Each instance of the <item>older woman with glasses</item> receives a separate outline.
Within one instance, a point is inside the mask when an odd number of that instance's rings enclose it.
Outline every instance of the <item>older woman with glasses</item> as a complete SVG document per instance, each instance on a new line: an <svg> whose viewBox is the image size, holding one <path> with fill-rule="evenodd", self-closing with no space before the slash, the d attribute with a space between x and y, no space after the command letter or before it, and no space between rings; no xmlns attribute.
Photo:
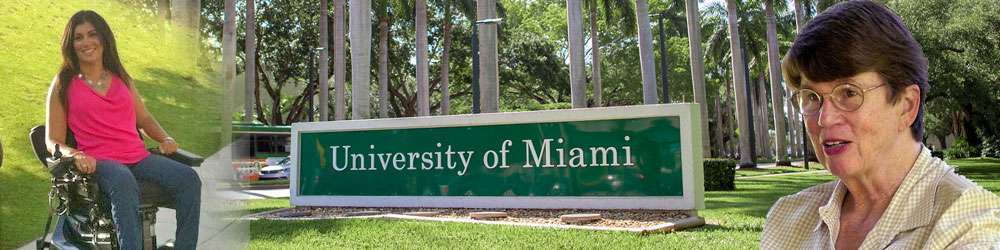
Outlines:
<svg viewBox="0 0 1000 250"><path fill-rule="evenodd" d="M937 158L922 144L924 104L929 87L927 76L928 63L920 47L897 15L881 4L868 1L850 1L835 5L813 19L802 31L788 52L783 63L785 78L792 91L791 101L804 118L807 131L818 158L837 179L782 198L774 204L767 216L761 241L761 249L885 249L1000 248L1000 198L954 172L954 168Z"/></svg>

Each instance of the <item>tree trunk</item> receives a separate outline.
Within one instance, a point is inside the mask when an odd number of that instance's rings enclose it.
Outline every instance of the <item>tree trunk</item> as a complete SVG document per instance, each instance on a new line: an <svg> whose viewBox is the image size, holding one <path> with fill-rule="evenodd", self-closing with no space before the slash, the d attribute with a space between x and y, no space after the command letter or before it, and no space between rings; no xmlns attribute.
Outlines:
<svg viewBox="0 0 1000 250"><path fill-rule="evenodd" d="M245 36L245 69L244 74L245 78L244 99L244 113L243 122L253 122L255 97L254 88L256 84L255 78L256 78L255 60L256 54L256 35L255 31L256 25L256 21L254 1L247 1L246 5Z"/></svg>
<svg viewBox="0 0 1000 250"><path fill-rule="evenodd" d="M784 118L786 113L782 110L784 106L783 97L783 85L781 82L780 59L778 58L779 50L777 39L777 34L776 21L772 1L774 0L764 0L766 20L767 49L770 81L771 99L773 110L773 116L776 132L774 141L775 143L776 161L780 163L788 160L786 154L786 137L787 135Z"/></svg>
<svg viewBox="0 0 1000 250"><path fill-rule="evenodd" d="M803 157L804 155L805 145L806 141L803 136L806 133L803 129L801 116L792 109L792 107L789 107L790 113L789 115L790 125L793 131L794 145L792 150L794 151L796 156ZM800 0L793 0L796 32L796 35L800 33L805 24L803 12L803 6ZM789 92L789 96L791 96L791 89L787 88L785 90Z"/></svg>
<svg viewBox="0 0 1000 250"><path fill-rule="evenodd" d="M444 5L445 9L443 33L443 51L440 64L440 71L441 93L442 94L439 115L450 115L450 92L449 88L450 60L450 52L452 44L452 9L451 3L449 0L445 0Z"/></svg>
<svg viewBox="0 0 1000 250"><path fill-rule="evenodd" d="M171 20L170 0L157 0L157 7L158 15L164 20Z"/></svg>
<svg viewBox="0 0 1000 250"><path fill-rule="evenodd" d="M599 35L597 24L597 2L592 0L589 6L590 30L592 64L591 68L592 72L593 92L593 106L598 107L603 106L603 94L601 78L601 57Z"/></svg>
<svg viewBox="0 0 1000 250"><path fill-rule="evenodd" d="M582 26L582 21L581 4L580 0L567 0L568 35L569 55L570 84L572 108L582 108L586 107L586 93L584 60L584 48Z"/></svg>
<svg viewBox="0 0 1000 250"><path fill-rule="evenodd" d="M641 75L643 90L643 104L655 104L659 103L656 87L656 76L655 71L654 56L652 48L652 36L649 17L647 0L636 0L636 20L638 29Z"/></svg>
<svg viewBox="0 0 1000 250"><path fill-rule="evenodd" d="M715 151L714 157L724 157L723 136L724 132L723 111L721 107L720 97L715 99L715 118L716 124L715 128L716 132L714 136L714 143L715 147L711 147L717 150Z"/></svg>
<svg viewBox="0 0 1000 250"><path fill-rule="evenodd" d="M481 113L493 113L498 112L499 108L498 62L497 37L498 27L498 23L479 23L478 26L480 70L479 76ZM477 20L483 20L492 19L496 18L496 0L480 0L476 2L477 6Z"/></svg>
<svg viewBox="0 0 1000 250"><path fill-rule="evenodd" d="M320 116L319 121L327 121L329 118L329 73L328 75L329 67L328 63L329 61L329 48L325 48L329 45L328 24L328 7L327 0L320 0L319 40L319 46L324 48L319 52L318 67L318 76L319 86L318 90L319 98L319 112ZM248 3L253 1L252 0L248 0Z"/></svg>
<svg viewBox="0 0 1000 250"><path fill-rule="evenodd" d="M754 165L754 159L751 159L750 138L753 134L749 133L751 124L748 124L748 117L746 105L750 104L746 98L746 77L744 74L744 62L742 49L740 45L739 29L737 18L737 8L735 0L727 0L728 23L730 38L731 63L734 87L735 91L736 105L737 122L740 134L739 135L740 166L749 166Z"/></svg>
<svg viewBox="0 0 1000 250"><path fill-rule="evenodd" d="M335 87L334 114L335 120L344 120L346 116L346 86L345 38L344 21L345 1L335 0L334 3L333 40L334 74L334 89Z"/></svg>
<svg viewBox="0 0 1000 250"><path fill-rule="evenodd" d="M390 105L389 94L388 58L389 27L388 16L388 12L383 15L379 16L379 54L378 71L379 93L379 118L389 118L388 111Z"/></svg>
<svg viewBox="0 0 1000 250"><path fill-rule="evenodd" d="M688 36L689 42L689 55L693 89L694 101L699 104L702 116L707 117L708 113L704 75L704 62L701 49L700 16L698 9L698 2L695 0L685 0ZM703 137L703 155L707 157L711 147L707 137ZM702 119L701 127L703 131L708 131L708 124L707 119ZM720 144L715 147L723 146Z"/></svg>
<svg viewBox="0 0 1000 250"><path fill-rule="evenodd" d="M760 74L757 81L757 97L759 105L757 107L759 115L754 117L756 117L760 125L758 141L761 143L759 148L762 154L766 158L771 158L770 143L768 113L768 106L766 86L766 79L764 75Z"/></svg>
<svg viewBox="0 0 1000 250"><path fill-rule="evenodd" d="M427 26L427 10L426 0L416 0L415 13L415 39L416 61L417 105L418 116L429 116L429 111L428 63Z"/></svg>
<svg viewBox="0 0 1000 250"><path fill-rule="evenodd" d="M351 42L352 92L352 119L366 119L370 117L370 70L371 26L370 12L371 6L369 0L352 0L350 7L350 38Z"/></svg>
<svg viewBox="0 0 1000 250"><path fill-rule="evenodd" d="M222 39L222 57L223 67L222 84L221 88L224 93L232 93L235 86L235 82L236 68L235 64L236 50L236 15L235 0L225 0L224 5L224 21ZM220 140L225 146L231 139L231 127L230 125L232 117L232 99L227 94L223 94L221 109L220 112L222 125Z"/></svg>

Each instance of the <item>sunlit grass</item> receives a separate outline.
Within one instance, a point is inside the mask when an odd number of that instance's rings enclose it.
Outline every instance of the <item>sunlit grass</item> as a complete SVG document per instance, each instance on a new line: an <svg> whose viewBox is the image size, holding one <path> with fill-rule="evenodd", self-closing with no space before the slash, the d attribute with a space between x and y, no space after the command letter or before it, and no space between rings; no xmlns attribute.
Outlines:
<svg viewBox="0 0 1000 250"><path fill-rule="evenodd" d="M123 64L134 79L147 107L162 125L179 143L183 149L205 156L213 154L219 147L219 111L221 93L217 85L217 76L210 68L196 63L196 51L192 33L114 1L9 0L0 1L0 75L0 140L3 144L4 160L0 175L0 249L15 248L41 236L47 210L48 176L32 153L27 137L30 128L45 123L45 100L49 86L61 63L60 42L63 29L70 16L77 11L85 9L95 10L107 20L115 35Z"/></svg>
<svg viewBox="0 0 1000 250"><path fill-rule="evenodd" d="M255 221L250 223L249 228L251 249L338 248L354 249L361 248L480 248L504 248L603 249L607 248L624 249L646 248L679 249L757 249L765 217L771 205L779 198L834 179L828 172L814 171L806 173L736 179L736 191L715 191L706 193L706 209L699 211L699 215L705 218L708 225L673 233L642 236L630 233L534 228L456 223L374 219L325 220L313 221ZM949 162L960 167L960 172L996 194L1000 188L1000 159L964 159ZM244 206L251 213L289 207L288 199L249 200ZM752 172L766 172L761 169Z"/></svg>

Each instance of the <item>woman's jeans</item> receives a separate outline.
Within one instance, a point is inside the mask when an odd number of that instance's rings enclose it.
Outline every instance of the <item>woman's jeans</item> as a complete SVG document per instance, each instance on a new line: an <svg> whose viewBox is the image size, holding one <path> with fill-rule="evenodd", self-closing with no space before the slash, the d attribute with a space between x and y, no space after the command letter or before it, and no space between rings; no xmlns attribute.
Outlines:
<svg viewBox="0 0 1000 250"><path fill-rule="evenodd" d="M130 167L114 161L103 160L97 162L96 176L102 192L109 200L119 243L120 249L141 249L142 240L139 210L139 188L136 180L150 181L159 185L168 194L173 195L177 223L175 243L175 249L195 249L198 239L200 208L201 181L196 172L190 167L156 154L151 154L134 166Z"/></svg>

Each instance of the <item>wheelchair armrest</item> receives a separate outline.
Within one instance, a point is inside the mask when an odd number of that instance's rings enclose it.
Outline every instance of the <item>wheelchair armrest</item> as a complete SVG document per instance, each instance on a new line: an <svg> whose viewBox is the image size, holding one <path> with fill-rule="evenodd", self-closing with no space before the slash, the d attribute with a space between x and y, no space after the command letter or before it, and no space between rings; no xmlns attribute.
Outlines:
<svg viewBox="0 0 1000 250"><path fill-rule="evenodd" d="M52 176L63 176L67 173L71 171L75 171L74 163L74 159L71 157L61 157L59 158L49 157L45 159L47 169Z"/></svg>
<svg viewBox="0 0 1000 250"><path fill-rule="evenodd" d="M196 154L182 149L177 149L177 151L172 154L161 154L158 147L152 147L147 149L149 152L155 154L162 155L170 159L192 167L199 167L205 159L201 156Z"/></svg>

